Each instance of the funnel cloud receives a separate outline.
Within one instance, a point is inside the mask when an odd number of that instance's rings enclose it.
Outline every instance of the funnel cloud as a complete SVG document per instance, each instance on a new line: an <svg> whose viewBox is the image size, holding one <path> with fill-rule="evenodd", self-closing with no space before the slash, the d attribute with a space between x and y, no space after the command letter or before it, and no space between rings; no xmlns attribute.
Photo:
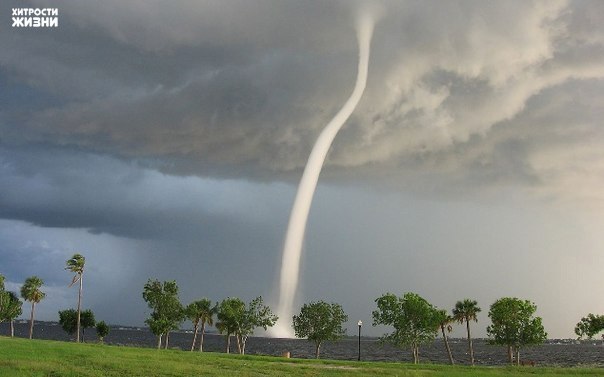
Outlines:
<svg viewBox="0 0 604 377"><path fill-rule="evenodd" d="M276 337L294 337L293 332L289 325L289 319L292 318L299 277L300 262L306 225L312 201L322 167L334 138L355 109L361 98L365 89L367 80L370 49L370 43L374 26L374 21L368 13L362 13L357 20L357 36L359 48L358 73L353 92L342 108L321 132L310 154L300 182L291 213L285 239L280 277L280 289L277 313L280 320L270 332Z"/></svg>

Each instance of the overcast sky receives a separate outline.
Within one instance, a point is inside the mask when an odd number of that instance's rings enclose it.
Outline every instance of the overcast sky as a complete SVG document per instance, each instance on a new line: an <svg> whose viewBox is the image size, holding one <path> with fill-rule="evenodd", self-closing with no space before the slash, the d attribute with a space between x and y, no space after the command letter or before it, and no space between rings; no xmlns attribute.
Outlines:
<svg viewBox="0 0 604 377"><path fill-rule="evenodd" d="M382 330L369 327L375 299L384 293L416 292L438 307L449 309L460 299L475 298L483 310L474 332L484 337L489 305L502 296L534 300L550 337L574 337L573 327L586 313L604 313L604 67L604 1L293 1L128 1L8 0L0 5L0 272L7 277L7 287L16 291L29 275L44 278L47 298L37 306L38 319L57 320L57 310L76 306L77 290L67 288L72 276L64 270L65 262L76 251L86 256L83 306L94 310L97 318L115 324L142 325L149 312L140 294L146 279L177 280L184 303L206 296L216 301L232 295L248 300L260 295L275 307L284 235L297 184L315 138L348 98L355 83L358 51L354 20L361 7L379 15L372 41L367 88L353 115L336 138L325 165L310 214L303 257L299 303L320 299L341 303L350 317L349 332L363 319L367 334L381 335ZM59 28L11 28L11 7L58 7Z"/></svg>

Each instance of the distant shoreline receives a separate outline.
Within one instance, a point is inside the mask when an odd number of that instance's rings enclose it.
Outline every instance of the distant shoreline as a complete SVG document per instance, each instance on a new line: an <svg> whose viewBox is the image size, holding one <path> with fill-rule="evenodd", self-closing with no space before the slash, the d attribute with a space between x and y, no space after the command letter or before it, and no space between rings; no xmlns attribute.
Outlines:
<svg viewBox="0 0 604 377"><path fill-rule="evenodd" d="M537 365L548 366L573 367L586 365L604 367L604 348L601 340L549 339L543 345L522 349L522 359L534 361ZM314 358L314 344L304 339L279 339L259 336L249 338L246 353L252 355L280 356L285 352L290 352L292 358ZM157 343L156 337L145 327L117 325L111 325L110 333L105 339L106 344L147 348L155 348ZM395 348L388 344L382 345L376 337L361 337L361 356L363 361L411 362L411 354L409 350ZM478 338L473 340L477 365L494 366L508 365L506 349L501 346L488 345L488 339ZM349 336L337 342L326 342L322 347L322 358L337 360L356 360L358 356L358 337ZM72 337L65 333L57 322L37 321L34 330L34 338L61 341L73 341ZM442 339L438 338L432 343L420 346L420 361L439 364L448 364L448 359ZM190 350L193 335L191 330L184 329L171 333L169 347L185 351ZM465 366L469 363L467 352L467 340L463 338L451 338L450 344L456 364ZM225 352L225 336L211 332L206 334L203 351L221 353ZM26 338L28 333L28 321L19 321L15 323L15 337ZM95 329L86 329L84 337L85 342L97 342ZM7 336L9 325L3 322L0 326L0 336ZM234 341L230 353L237 353Z"/></svg>
<svg viewBox="0 0 604 377"><path fill-rule="evenodd" d="M544 344L589 344L602 345L602 340L597 338L589 339L583 339L579 340L574 338L552 338L546 340ZM108 324L112 330L148 331L150 331L148 327L144 326L133 326L117 324ZM40 321L36 320L34 324L42 326L61 326L57 321ZM0 324L0 336L7 334L8 323L4 322ZM182 328L171 333L188 334L193 334L193 329ZM379 341L380 338L376 336L361 336L361 339L367 341ZM448 337L449 341L454 342L462 341L466 343L467 339L462 337ZM29 320L23 319L15 320L15 325L29 325ZM224 336L213 329L207 330L205 335ZM345 335L342 340L358 340L358 335ZM489 338L476 337L471 339L478 341L488 342ZM280 339L266 336L252 336L252 338ZM439 341L440 337L435 341Z"/></svg>

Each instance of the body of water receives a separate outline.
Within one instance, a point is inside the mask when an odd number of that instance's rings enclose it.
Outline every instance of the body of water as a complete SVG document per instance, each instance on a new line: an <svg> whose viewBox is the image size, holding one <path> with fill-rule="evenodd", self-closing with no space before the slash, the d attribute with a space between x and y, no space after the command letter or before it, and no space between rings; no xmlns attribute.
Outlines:
<svg viewBox="0 0 604 377"><path fill-rule="evenodd" d="M560 366L595 366L604 367L604 347L601 341L586 341L578 343L573 340L551 340L542 345L531 347L521 350L521 360L533 360L537 365ZM290 352L292 358L314 358L314 343L301 339L279 339L259 337L249 337L246 347L246 354L255 354L280 356L285 352ZM366 361L393 361L412 362L411 350L395 348L387 344L383 345L375 338L361 338L361 360ZM105 339L106 344L145 347L157 347L157 338L146 328L112 327L110 333ZM321 346L321 357L327 359L358 360L358 338L347 338L336 342L327 342ZM484 339L474 339L474 346L476 365L507 365L507 351L505 347L489 345ZM443 341L439 338L433 343L420 347L420 361L424 362L445 364L449 362ZM50 322L38 322L34 329L34 338L42 339L68 341L73 339L61 329L60 325ZM469 364L467 339L450 339L450 344L456 364ZM193 334L189 331L171 332L169 347L190 350ZM225 352L226 343L224 335L206 334L204 344L204 352ZM28 323L15 323L15 337L27 337L29 328ZM85 341L97 342L95 329L87 329L84 336ZM0 335L9 335L8 323L1 323ZM234 336L231 343L231 353L237 352Z"/></svg>

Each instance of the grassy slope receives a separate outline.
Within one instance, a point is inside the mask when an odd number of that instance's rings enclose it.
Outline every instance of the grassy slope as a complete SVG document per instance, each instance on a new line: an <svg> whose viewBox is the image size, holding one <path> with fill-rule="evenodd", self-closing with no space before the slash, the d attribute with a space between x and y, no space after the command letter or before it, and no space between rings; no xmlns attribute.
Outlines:
<svg viewBox="0 0 604 377"><path fill-rule="evenodd" d="M208 353L189 352L99 345L95 344L82 344L0 337L0 376L47 376L51 377L68 376L200 376L339 376L450 376L526 376L530 375L551 376L604 376L604 369L564 368L516 368L454 367L443 365L422 365L416 366L400 363L368 362L321 361L255 356L244 356Z"/></svg>

